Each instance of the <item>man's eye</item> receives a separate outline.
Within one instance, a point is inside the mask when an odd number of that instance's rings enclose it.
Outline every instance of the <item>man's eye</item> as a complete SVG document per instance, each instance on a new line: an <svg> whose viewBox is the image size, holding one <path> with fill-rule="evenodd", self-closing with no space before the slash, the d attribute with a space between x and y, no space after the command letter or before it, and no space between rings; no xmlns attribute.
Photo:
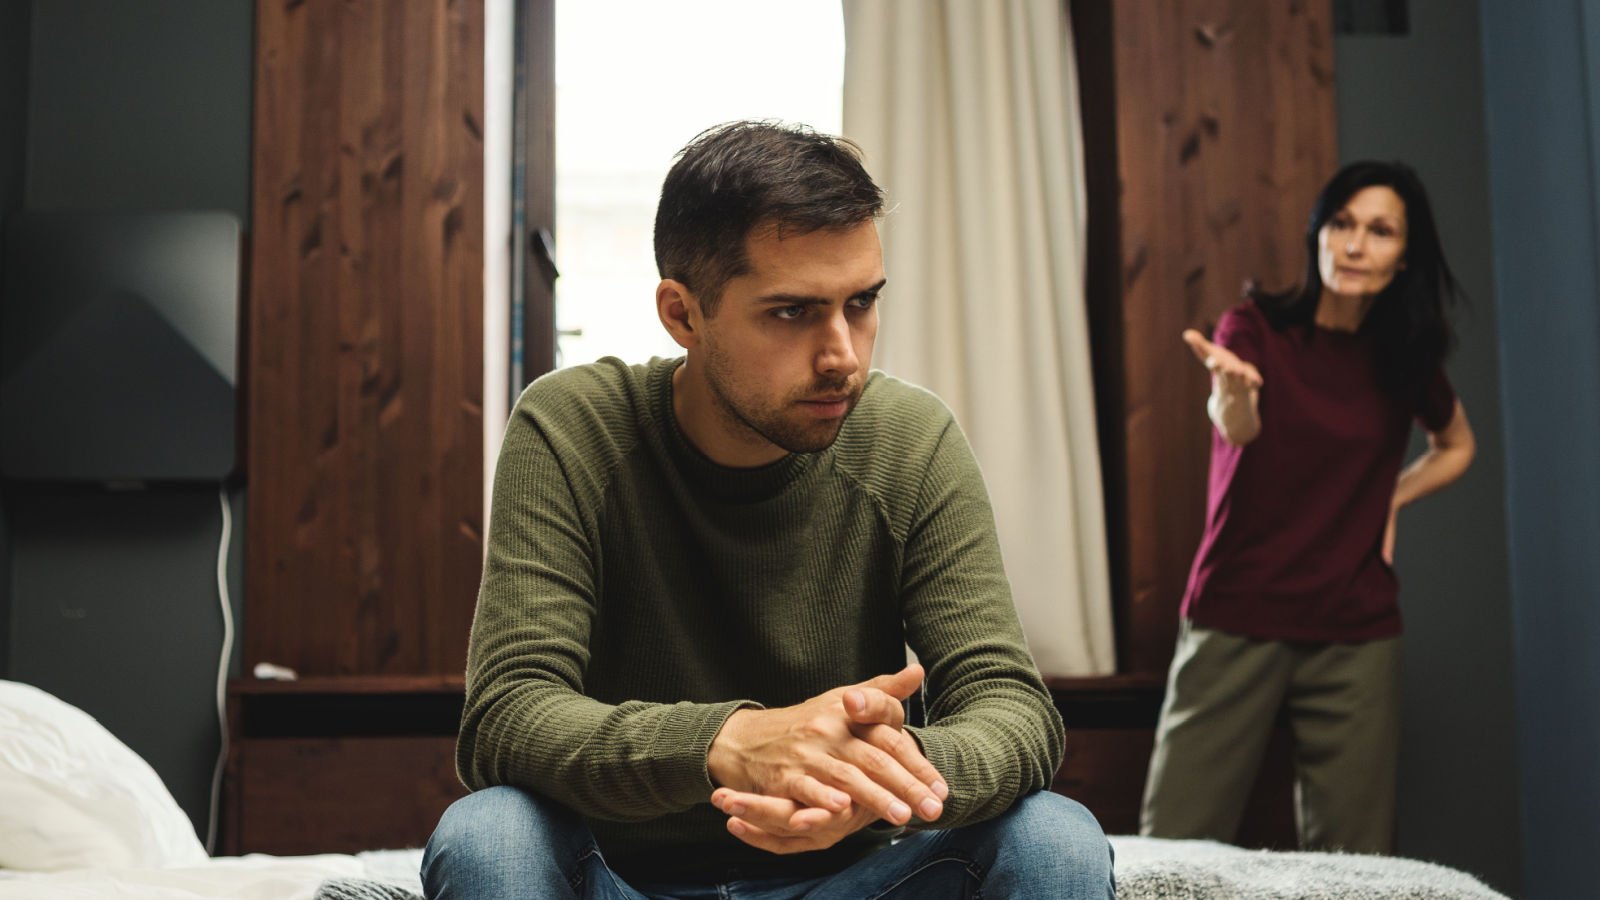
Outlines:
<svg viewBox="0 0 1600 900"><path fill-rule="evenodd" d="M774 317L784 321L799 319L804 315L805 307L797 305L776 308L772 313Z"/></svg>

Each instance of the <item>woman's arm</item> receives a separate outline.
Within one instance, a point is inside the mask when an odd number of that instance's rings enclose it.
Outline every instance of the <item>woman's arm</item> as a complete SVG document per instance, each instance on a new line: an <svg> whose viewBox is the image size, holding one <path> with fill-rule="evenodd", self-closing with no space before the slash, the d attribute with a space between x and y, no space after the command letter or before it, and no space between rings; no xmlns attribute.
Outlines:
<svg viewBox="0 0 1600 900"><path fill-rule="evenodd" d="M1243 446L1259 435L1261 427L1258 404L1262 378L1257 368L1222 346L1207 340L1197 331L1191 329L1183 332L1183 338L1197 357L1212 375L1212 389L1207 405L1209 417L1223 437L1234 445Z"/></svg>
<svg viewBox="0 0 1600 900"><path fill-rule="evenodd" d="M1469 467L1475 454L1475 439L1463 406L1458 398L1449 422L1441 430L1429 432L1429 449L1406 467L1398 478L1392 501L1389 520L1384 539L1383 553L1385 561L1392 564L1394 549L1397 516L1399 509L1456 481Z"/></svg>

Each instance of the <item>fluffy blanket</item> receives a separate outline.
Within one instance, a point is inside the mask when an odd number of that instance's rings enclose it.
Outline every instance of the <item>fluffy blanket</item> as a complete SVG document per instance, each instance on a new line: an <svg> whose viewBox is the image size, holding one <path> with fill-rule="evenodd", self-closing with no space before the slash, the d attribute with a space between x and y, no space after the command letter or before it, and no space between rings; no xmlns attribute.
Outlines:
<svg viewBox="0 0 1600 900"><path fill-rule="evenodd" d="M1471 876L1444 866L1405 858L1333 853L1252 851L1209 841L1185 841L1113 836L1118 897L1124 900L1338 900L1507 900Z"/></svg>
<svg viewBox="0 0 1600 900"><path fill-rule="evenodd" d="M1117 836L1110 838L1115 852L1115 868L1119 900L1507 900L1471 876L1452 868L1411 859L1350 854L1253 851L1207 841L1183 841ZM418 850L385 854L361 854L374 878L334 878L321 883L315 900L421 900L417 875Z"/></svg>
<svg viewBox="0 0 1600 900"><path fill-rule="evenodd" d="M312 900L423 900L419 873L422 850L403 850L365 852L358 855L368 877L339 877L326 880L319 885Z"/></svg>

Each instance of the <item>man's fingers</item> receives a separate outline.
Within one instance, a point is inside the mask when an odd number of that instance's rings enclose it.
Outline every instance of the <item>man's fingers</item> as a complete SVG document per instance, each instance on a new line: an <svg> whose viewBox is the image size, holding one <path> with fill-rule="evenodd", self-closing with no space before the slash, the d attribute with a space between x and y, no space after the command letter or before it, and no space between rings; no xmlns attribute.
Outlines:
<svg viewBox="0 0 1600 900"><path fill-rule="evenodd" d="M739 818L758 827L766 833L780 836L790 832L806 831L810 824L809 818L800 820L800 829L793 829L790 824L797 812L802 808L790 799L743 792L729 791L713 795L713 804L727 816Z"/></svg>
<svg viewBox="0 0 1600 900"><path fill-rule="evenodd" d="M851 721L861 724L881 724L897 729L903 726L905 713L902 700L879 689L863 686L846 689L844 696L844 704L845 710Z"/></svg>
<svg viewBox="0 0 1600 900"><path fill-rule="evenodd" d="M948 798L949 792L947 784L936 768L924 755L915 738L909 733L880 726L872 726L863 730L860 736L868 743L889 754L914 777L928 788L941 803Z"/></svg>
<svg viewBox="0 0 1600 900"><path fill-rule="evenodd" d="M904 766L891 754L864 740L859 740L847 753L848 761L836 763L826 778L830 783L850 794L856 804L892 824L904 826L914 815L927 820L936 819L942 812L942 800L929 785L921 780ZM942 783L935 772L933 779Z"/></svg>
<svg viewBox="0 0 1600 900"><path fill-rule="evenodd" d="M847 818L832 822L826 828L816 828L804 833L793 835L773 834L742 818L735 817L728 819L727 830L744 843L775 854L790 854L824 849L833 845L840 839L857 830L866 823Z"/></svg>
<svg viewBox="0 0 1600 900"><path fill-rule="evenodd" d="M909 813L929 821L936 819L942 814L942 801L933 791L930 784L923 781L893 754L867 741L863 741L854 748L851 761L870 779L890 792ZM906 820L899 818L895 811L900 807L889 807L890 813L884 817L895 824L904 824Z"/></svg>
<svg viewBox="0 0 1600 900"><path fill-rule="evenodd" d="M847 793L824 784L809 775L804 775L794 780L789 789L790 796L800 804L829 811L840 812L849 809L851 798Z"/></svg>
<svg viewBox="0 0 1600 900"><path fill-rule="evenodd" d="M787 840L781 839L765 831L754 824L740 817L730 817L727 824L729 832L746 844L777 854L800 852L810 848L792 839Z"/></svg>
<svg viewBox="0 0 1600 900"><path fill-rule="evenodd" d="M763 850L777 854L788 854L821 849L831 846L841 838L857 830L863 822L857 821L865 817L857 816L831 816L797 833L790 833L783 830L772 831L744 817L730 817L727 824L728 831L745 843Z"/></svg>
<svg viewBox="0 0 1600 900"><path fill-rule="evenodd" d="M855 805L871 812L877 817L896 825L903 825L912 817L912 807L898 797L888 788L851 762L834 760L826 777L828 782L850 795ZM904 784L903 780L896 780L897 785Z"/></svg>
<svg viewBox="0 0 1600 900"><path fill-rule="evenodd" d="M920 664L912 663L896 673L876 676L855 686L859 688L875 688L899 700L905 700L917 692L921 685L924 677L924 669Z"/></svg>
<svg viewBox="0 0 1600 900"><path fill-rule="evenodd" d="M831 811L821 808L805 806L798 808L788 819L787 826L789 831L795 833L811 833L830 827L834 821L851 815L851 806L841 811Z"/></svg>
<svg viewBox="0 0 1600 900"><path fill-rule="evenodd" d="M860 815L846 794L816 783L817 787L831 797L837 795L843 802L835 809L809 805L786 797L776 797L720 788L712 797L713 805L730 818L737 818L774 838L784 839L824 830L836 830Z"/></svg>

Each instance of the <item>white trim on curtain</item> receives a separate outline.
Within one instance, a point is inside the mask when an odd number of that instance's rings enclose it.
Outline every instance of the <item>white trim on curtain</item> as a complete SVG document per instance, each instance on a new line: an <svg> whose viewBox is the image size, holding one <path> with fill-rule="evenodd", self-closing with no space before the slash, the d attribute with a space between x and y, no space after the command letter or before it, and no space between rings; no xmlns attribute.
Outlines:
<svg viewBox="0 0 1600 900"><path fill-rule="evenodd" d="M1108 565L1084 293L1085 198L1076 70L1063 0L844 0L846 43L844 132L864 148L868 168L889 195L890 211L882 226L888 281L875 363L893 374L933 390L951 406L974 448L991 494L1008 573L1032 653L1046 675L1099 675L1115 671Z"/></svg>

